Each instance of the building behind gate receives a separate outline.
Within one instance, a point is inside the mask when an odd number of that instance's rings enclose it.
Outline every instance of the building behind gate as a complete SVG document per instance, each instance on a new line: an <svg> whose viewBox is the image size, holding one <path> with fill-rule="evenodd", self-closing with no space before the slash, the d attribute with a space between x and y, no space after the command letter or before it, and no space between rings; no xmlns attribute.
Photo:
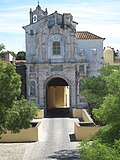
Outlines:
<svg viewBox="0 0 120 160"><path fill-rule="evenodd" d="M98 36L87 31L76 31L76 26L79 24L73 20L73 16L69 13L65 13L61 14L56 11L52 14L48 14L47 8L45 11L41 9L39 3L35 10L30 9L30 24L23 27L25 29L26 41L26 56L27 78L27 98L34 101L46 109L53 108L75 107L80 108L85 106L85 103L83 102L83 98L80 94L80 81L86 77L91 76L95 76L100 75L98 71L103 65L103 43L104 39Z"/></svg>

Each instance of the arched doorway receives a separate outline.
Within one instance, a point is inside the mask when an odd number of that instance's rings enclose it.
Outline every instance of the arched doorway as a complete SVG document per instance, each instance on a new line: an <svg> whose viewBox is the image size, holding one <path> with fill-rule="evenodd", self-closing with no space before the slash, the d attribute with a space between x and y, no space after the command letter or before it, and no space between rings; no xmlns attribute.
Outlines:
<svg viewBox="0 0 120 160"><path fill-rule="evenodd" d="M46 110L47 108L47 113L51 113L51 112L57 115L57 113L65 113L66 110L68 114L70 103L70 99L69 86L67 82L62 78L56 77L57 78L53 78L49 80L46 87L47 97L46 102L47 106Z"/></svg>

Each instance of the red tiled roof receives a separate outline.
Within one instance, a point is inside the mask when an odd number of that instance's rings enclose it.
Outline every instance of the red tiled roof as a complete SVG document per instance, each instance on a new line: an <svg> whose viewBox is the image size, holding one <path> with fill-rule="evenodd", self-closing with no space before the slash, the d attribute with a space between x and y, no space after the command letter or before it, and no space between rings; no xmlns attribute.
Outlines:
<svg viewBox="0 0 120 160"><path fill-rule="evenodd" d="M116 63L120 63L120 59L114 59L115 64Z"/></svg>
<svg viewBox="0 0 120 160"><path fill-rule="evenodd" d="M14 62L19 63L25 63L27 61L25 60L17 60Z"/></svg>
<svg viewBox="0 0 120 160"><path fill-rule="evenodd" d="M85 40L90 39L101 39L105 40L105 38L102 38L98 36L87 31L78 31L80 32L76 32L76 38L79 39L87 39Z"/></svg>

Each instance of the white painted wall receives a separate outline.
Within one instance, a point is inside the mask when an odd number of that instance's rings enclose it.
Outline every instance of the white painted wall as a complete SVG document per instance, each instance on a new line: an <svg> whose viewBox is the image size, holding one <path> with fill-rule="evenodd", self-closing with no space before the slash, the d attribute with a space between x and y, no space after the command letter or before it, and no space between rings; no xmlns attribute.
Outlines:
<svg viewBox="0 0 120 160"><path fill-rule="evenodd" d="M90 67L90 76L96 76L100 73L97 73L97 70L101 68L103 65L103 41L101 38L100 40L98 39L96 40L77 40L77 51L78 55L80 53L80 49L84 49L85 53L84 51L86 59L90 64L89 63ZM92 54L92 49L96 49L96 53L98 54Z"/></svg>

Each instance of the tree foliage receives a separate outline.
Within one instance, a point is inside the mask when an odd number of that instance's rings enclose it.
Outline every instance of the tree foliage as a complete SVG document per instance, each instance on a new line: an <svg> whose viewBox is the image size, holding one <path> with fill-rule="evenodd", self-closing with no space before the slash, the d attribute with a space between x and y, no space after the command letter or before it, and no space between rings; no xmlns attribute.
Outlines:
<svg viewBox="0 0 120 160"><path fill-rule="evenodd" d="M20 51L17 53L16 60L26 60L26 52L22 51Z"/></svg>
<svg viewBox="0 0 120 160"><path fill-rule="evenodd" d="M92 106L92 108L95 107L97 108L101 103L102 102L104 97L107 93L107 89L108 91L106 84L106 82L103 77L99 76L100 77L91 77L87 78L83 81L81 82L80 86L82 93L81 91L82 95L86 96L85 97L88 104L89 103L90 106Z"/></svg>
<svg viewBox="0 0 120 160"><path fill-rule="evenodd" d="M111 66L107 66L103 68L102 67L100 79L101 78L105 83L101 86L105 85L104 87L107 89L106 94L104 90L101 96L103 97L99 104L97 108L94 107L92 108L94 117L98 120L105 124L97 133L94 137L93 142L92 144L88 143L88 140L87 142L83 142L80 146L80 150L81 160L98 160L96 159L105 160L110 160L114 159L115 160L119 160L120 158L120 68L119 66L115 67ZM96 94L96 97L100 95L99 93L99 89L93 84L92 80L91 83L92 87L85 86L84 86L83 90L86 87L86 91L88 92L90 96L94 93ZM94 79L96 79L98 85L99 85L100 81L97 81L98 77ZM90 93L89 88L92 88ZM94 90L98 90L95 93ZM95 87L93 90L93 86ZM95 101L99 101L99 99L97 100ZM85 84L86 83L82 84L85 85Z"/></svg>
<svg viewBox="0 0 120 160"><path fill-rule="evenodd" d="M13 56L13 57L17 57L16 56L15 52L11 51L5 51L5 49L6 49L4 44L2 42L0 45L0 55L2 55L2 56L6 54L9 54Z"/></svg>
<svg viewBox="0 0 120 160"><path fill-rule="evenodd" d="M14 57L16 57L17 56L15 52L11 51L9 51L5 52L13 56Z"/></svg>
<svg viewBox="0 0 120 160"><path fill-rule="evenodd" d="M105 66L100 69L101 77L107 77L114 72L120 70L120 66L115 66L107 65Z"/></svg>
<svg viewBox="0 0 120 160"><path fill-rule="evenodd" d="M102 129L98 135L99 138L103 141L108 143L113 143L115 139L120 139L120 70L118 69L119 70L114 70L110 75L106 77L107 84L108 88L108 93L105 97L103 102L98 109L94 109L93 112L96 118L101 121L105 124L107 125Z"/></svg>
<svg viewBox="0 0 120 160"><path fill-rule="evenodd" d="M15 68L12 64L8 63L6 64L1 61L0 62L0 105L2 105L2 104L7 108L9 104L9 107L11 107L13 103L13 101L17 99L17 98L20 94L21 90L20 91L21 84L20 77L16 72Z"/></svg>
<svg viewBox="0 0 120 160"><path fill-rule="evenodd" d="M5 46L2 42L0 45L0 54L5 48Z"/></svg>
<svg viewBox="0 0 120 160"><path fill-rule="evenodd" d="M36 107L34 102L30 102L24 99L22 99L18 101L14 101L14 103L12 109L7 110L7 115L8 115L6 123L7 129L12 131L14 132L18 132L19 130L24 128L25 129L29 128L31 125L30 119L31 120L32 120L36 113L36 108L34 107Z"/></svg>
<svg viewBox="0 0 120 160"><path fill-rule="evenodd" d="M101 143L97 140L95 140L91 143L87 141L83 141L80 145L80 160L120 160L120 140L116 141L115 142L113 146L112 146L108 144Z"/></svg>
<svg viewBox="0 0 120 160"><path fill-rule="evenodd" d="M110 94L106 96L104 101L102 105L98 108L100 109L95 109L93 110L94 114L96 117L97 118L106 124L109 124L113 126L114 125L120 125L120 98L118 96L112 95L111 96Z"/></svg>
<svg viewBox="0 0 120 160"><path fill-rule="evenodd" d="M21 89L20 90L21 86L20 76L16 73L16 69L15 68L12 64L8 63L3 63L5 62L0 61L0 134L4 133L7 130L11 130L12 132L16 132L23 128L27 128L30 126L30 122L33 118L36 113L37 109L37 106L33 103L31 103L24 99L22 99L18 101L17 99L20 95Z"/></svg>
<svg viewBox="0 0 120 160"><path fill-rule="evenodd" d="M110 48L113 50L114 58L114 60L117 56L118 57L119 52L118 48L116 51L114 48Z"/></svg>
<svg viewBox="0 0 120 160"><path fill-rule="evenodd" d="M100 70L101 74L101 75L97 77L89 77L82 81L81 80L80 86L80 90L82 95L85 96L86 101L89 105L91 109L94 108L99 108L100 104L104 101L105 96L109 94L107 93L110 93L110 89L113 90L115 90L116 87L114 83L114 88L111 84L111 87L109 87L110 83L113 83L114 79L114 77L112 80L113 75L110 75L113 73L114 74L120 70L119 66L109 66L109 65L104 67ZM109 80L109 85L108 83Z"/></svg>

